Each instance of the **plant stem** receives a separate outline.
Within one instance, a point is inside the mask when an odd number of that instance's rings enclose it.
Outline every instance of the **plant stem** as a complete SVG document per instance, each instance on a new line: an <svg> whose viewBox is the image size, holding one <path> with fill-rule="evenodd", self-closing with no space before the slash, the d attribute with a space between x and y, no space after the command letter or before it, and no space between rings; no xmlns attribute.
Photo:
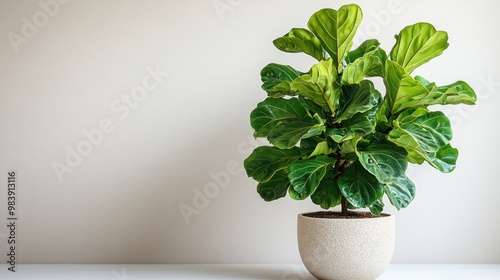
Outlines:
<svg viewBox="0 0 500 280"><path fill-rule="evenodd" d="M343 196L342 195L341 202L341 210L342 216L348 216L347 201L345 197Z"/></svg>

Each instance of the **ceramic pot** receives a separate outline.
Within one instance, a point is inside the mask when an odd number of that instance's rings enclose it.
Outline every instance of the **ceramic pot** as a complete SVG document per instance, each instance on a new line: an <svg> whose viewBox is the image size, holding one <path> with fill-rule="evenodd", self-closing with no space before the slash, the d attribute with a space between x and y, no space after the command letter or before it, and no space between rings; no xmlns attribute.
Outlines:
<svg viewBox="0 0 500 280"><path fill-rule="evenodd" d="M382 274L390 263L393 254L395 242L395 220L393 215L384 214L379 217L369 218L321 218L309 217L307 213L298 214L298 245L301 258L308 271L317 278L323 280L373 280Z"/></svg>

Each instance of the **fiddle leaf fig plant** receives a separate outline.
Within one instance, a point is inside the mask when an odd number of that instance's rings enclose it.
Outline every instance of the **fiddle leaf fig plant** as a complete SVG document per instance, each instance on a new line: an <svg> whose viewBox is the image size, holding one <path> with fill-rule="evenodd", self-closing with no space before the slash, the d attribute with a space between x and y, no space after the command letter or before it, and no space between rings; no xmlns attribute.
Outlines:
<svg viewBox="0 0 500 280"><path fill-rule="evenodd" d="M273 41L278 50L291 53L305 53L318 61L306 72L301 72L288 65L270 63L261 70L262 88L269 95L249 114L255 137L265 137L271 145L257 147L243 163L247 174L258 182L257 191L265 201L272 201L289 195L292 199L303 200L310 197L314 203L325 209L341 205L342 213L347 216L349 209L369 208L372 213L379 214L383 211L383 195L387 196L391 204L399 210L408 206L415 196L415 185L405 174L408 163L419 164L426 162L445 174L454 170L459 152L451 146L452 132L449 119L441 112L431 110L432 105L471 104L476 103L476 93L466 82L460 81L447 85L439 86L422 77L411 75L415 69L443 53L448 46L448 36L446 32L436 30L431 24L421 22L403 28L396 37L396 43L388 54L381 48L378 40L370 39L353 49L353 39L362 19L362 12L359 6L351 4L343 6L338 10L323 9L311 15L306 28L292 28L287 34ZM381 78L385 86L384 95L379 92L370 78Z"/></svg>

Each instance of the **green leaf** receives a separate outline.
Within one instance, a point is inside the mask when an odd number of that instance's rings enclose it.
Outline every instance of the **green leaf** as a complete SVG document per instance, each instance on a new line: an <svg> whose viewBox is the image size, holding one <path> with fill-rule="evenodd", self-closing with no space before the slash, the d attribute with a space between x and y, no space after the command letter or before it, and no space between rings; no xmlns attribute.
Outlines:
<svg viewBox="0 0 500 280"><path fill-rule="evenodd" d="M392 181L388 183L384 184L384 190L390 201L392 205L393 205L399 210L408 206L410 202L414 199L415 195L415 186L411 180L407 176L403 174L401 177L397 178Z"/></svg>
<svg viewBox="0 0 500 280"><path fill-rule="evenodd" d="M316 114L322 118L323 119L325 119L332 116L326 112L322 107L311 100L299 95L297 98L301 104L306 110L308 113L308 115L312 117Z"/></svg>
<svg viewBox="0 0 500 280"><path fill-rule="evenodd" d="M405 27L396 37L396 43L390 53L391 59L400 65L410 74L414 69L438 56L449 46L447 33L443 31L437 31L430 23L418 23Z"/></svg>
<svg viewBox="0 0 500 280"><path fill-rule="evenodd" d="M320 135L326 130L325 123L325 121L317 114L316 113L313 117L316 121L316 125L312 126L307 132L307 133L302 136L302 139L304 139Z"/></svg>
<svg viewBox="0 0 500 280"><path fill-rule="evenodd" d="M329 155L331 152L331 150L327 142L328 141L323 141L319 143L318 143L315 148L313 152L310 154L309 158L320 155Z"/></svg>
<svg viewBox="0 0 500 280"><path fill-rule="evenodd" d="M435 158L429 160L429 162L432 166L441 171L445 173L447 173L451 172L455 169L456 165L456 162L459 154L457 149L452 147L449 143L448 145L441 147L436 153Z"/></svg>
<svg viewBox="0 0 500 280"><path fill-rule="evenodd" d="M262 69L260 75L263 83L262 88L272 97L282 97L286 95L291 95L289 83L298 77L303 74L290 66L271 63Z"/></svg>
<svg viewBox="0 0 500 280"><path fill-rule="evenodd" d="M338 143L331 144L324 140L324 137L320 137L316 136L317 137L306 138L308 139L302 139L300 143L300 150L302 154L302 159L308 159L320 155L327 155L334 151L338 149Z"/></svg>
<svg viewBox="0 0 500 280"><path fill-rule="evenodd" d="M356 208L364 208L370 206L382 197L384 191L383 186L377 179L377 178L367 171L364 168L358 160L347 167L344 172L338 183L343 196Z"/></svg>
<svg viewBox="0 0 500 280"><path fill-rule="evenodd" d="M396 178L403 176L407 167L407 154L406 150L390 142L385 141L383 142L374 142L362 149L356 151L357 156L358 154L359 161L367 171L374 175L380 183L387 183L391 182Z"/></svg>
<svg viewBox="0 0 500 280"><path fill-rule="evenodd" d="M392 61L387 61L385 70L384 81L387 91L385 98L386 108L390 114L395 114L405 109L417 106L425 106L439 104L443 104L446 99L446 96L437 91L430 92L424 85L412 77L399 65Z"/></svg>
<svg viewBox="0 0 500 280"><path fill-rule="evenodd" d="M356 60L352 63L347 65L343 72L342 77L341 83L345 85L348 84L358 84L363 81L365 77L382 77L384 72L384 66L380 58L373 54L370 53Z"/></svg>
<svg viewBox="0 0 500 280"><path fill-rule="evenodd" d="M269 181L274 175L278 171L289 167L291 163L301 157L300 149L296 148L282 150L275 147L266 146L262 146L256 148L248 158L244 160L244 167L248 176L261 183Z"/></svg>
<svg viewBox="0 0 500 280"><path fill-rule="evenodd" d="M323 9L313 14L308 22L308 27L320 41L323 48L330 56L333 60L335 69L340 73L342 68L342 63L353 43L353 39L362 19L362 12L359 6L352 4L341 6L341 8L337 11L332 9Z"/></svg>
<svg viewBox="0 0 500 280"><path fill-rule="evenodd" d="M338 179L334 177L333 173L329 172L331 173L327 173L315 191L311 196L312 201L319 206L324 209L328 209L336 206L340 204L341 202L342 195L339 188L338 183Z"/></svg>
<svg viewBox="0 0 500 280"><path fill-rule="evenodd" d="M438 86L434 83L431 83L420 76L416 76L415 79L425 86L432 96L435 93L440 93L446 97L440 105L453 104L461 104L474 105L477 100L476 94L472 88L465 82L461 81L458 81L452 84L443 86Z"/></svg>
<svg viewBox="0 0 500 280"><path fill-rule="evenodd" d="M361 113L355 115L349 119L342 122L340 127L328 129L325 133L325 135L331 137L331 139L338 143L353 139L356 135L363 136L373 132L375 128L375 125L372 119L365 114L359 114Z"/></svg>
<svg viewBox="0 0 500 280"><path fill-rule="evenodd" d="M355 49L349 52L348 53L345 59L346 63L348 64L352 63L359 58L363 57L364 55L368 53L372 53L378 49L379 49L380 43L378 40L374 39L368 39Z"/></svg>
<svg viewBox="0 0 500 280"><path fill-rule="evenodd" d="M377 215L381 214L383 211L384 206L385 206L382 200L383 199L377 199L369 208L372 214Z"/></svg>
<svg viewBox="0 0 500 280"><path fill-rule="evenodd" d="M263 183L259 183L257 187L257 191L264 200L268 202L271 201L276 200L285 196L290 186L290 184L287 173L281 169L280 171L276 172L273 177L269 180Z"/></svg>
<svg viewBox="0 0 500 280"><path fill-rule="evenodd" d="M304 109L299 101L295 98L288 99L274 98L268 98L258 104L256 109L251 112L250 117L251 126L255 129L254 137L266 137L274 127L282 123L287 123L299 121L308 117L308 112Z"/></svg>
<svg viewBox="0 0 500 280"><path fill-rule="evenodd" d="M325 59L321 45L321 42L308 30L301 28L293 28L289 33L282 37L278 38L273 41L274 45L280 50L286 52L294 53L303 52L315 58L319 61Z"/></svg>
<svg viewBox="0 0 500 280"><path fill-rule="evenodd" d="M341 91L341 87L337 80L337 74L333 67L331 58L320 62L312 67L309 73L301 76L289 84L293 93L307 98L319 105L325 110L331 114L333 114L337 108Z"/></svg>
<svg viewBox="0 0 500 280"><path fill-rule="evenodd" d="M454 148L448 147L449 142L452 138L452 133L449 119L441 112L429 112L424 115L422 115L415 118L411 115L398 117L394 122L395 128L388 134L388 140L401 147L405 148L408 153L408 160L411 162L421 164L424 160L428 162L434 167L443 172L449 172L453 169L458 153ZM413 111L418 115L423 111L420 110ZM449 157L445 154L449 152Z"/></svg>
<svg viewBox="0 0 500 280"><path fill-rule="evenodd" d="M290 196L294 199L298 200L302 200L310 196L316 189L328 170L332 168L336 161L335 159L327 156L319 156L313 159L293 161L289 168L288 179L289 177L292 187L289 191Z"/></svg>
<svg viewBox="0 0 500 280"><path fill-rule="evenodd" d="M399 124L400 128L414 136L417 142L419 142L421 146L437 151L441 147L447 145L452 138L452 133L450 121L442 112L437 111L435 112L429 112L426 114L418 117L411 121L407 121L408 118L402 119Z"/></svg>
<svg viewBox="0 0 500 280"><path fill-rule="evenodd" d="M293 147L303 138L307 138L319 135L326 129L323 123L320 119L306 117L301 120L282 124L275 127L271 130L268 136L268 141L277 147L281 149L288 149Z"/></svg>
<svg viewBox="0 0 500 280"><path fill-rule="evenodd" d="M363 80L359 85L344 86L344 90L341 95L339 103L339 113L336 121L341 121L350 119L353 116L358 113L363 113L368 111L377 105L379 99L381 95L375 88L372 82L367 80Z"/></svg>

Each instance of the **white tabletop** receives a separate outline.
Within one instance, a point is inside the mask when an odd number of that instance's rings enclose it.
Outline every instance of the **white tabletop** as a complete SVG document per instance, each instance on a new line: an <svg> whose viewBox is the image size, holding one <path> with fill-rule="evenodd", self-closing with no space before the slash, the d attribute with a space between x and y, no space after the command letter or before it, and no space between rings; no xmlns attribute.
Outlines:
<svg viewBox="0 0 500 280"><path fill-rule="evenodd" d="M20 265L16 266L16 272L10 272L7 265L0 265L0 279L43 280L79 280L83 279L102 280L133 280L188 279L252 279L299 280L315 280L302 265L297 264L285 265L279 265ZM391 265L388 269L378 280L500 280L500 265Z"/></svg>

